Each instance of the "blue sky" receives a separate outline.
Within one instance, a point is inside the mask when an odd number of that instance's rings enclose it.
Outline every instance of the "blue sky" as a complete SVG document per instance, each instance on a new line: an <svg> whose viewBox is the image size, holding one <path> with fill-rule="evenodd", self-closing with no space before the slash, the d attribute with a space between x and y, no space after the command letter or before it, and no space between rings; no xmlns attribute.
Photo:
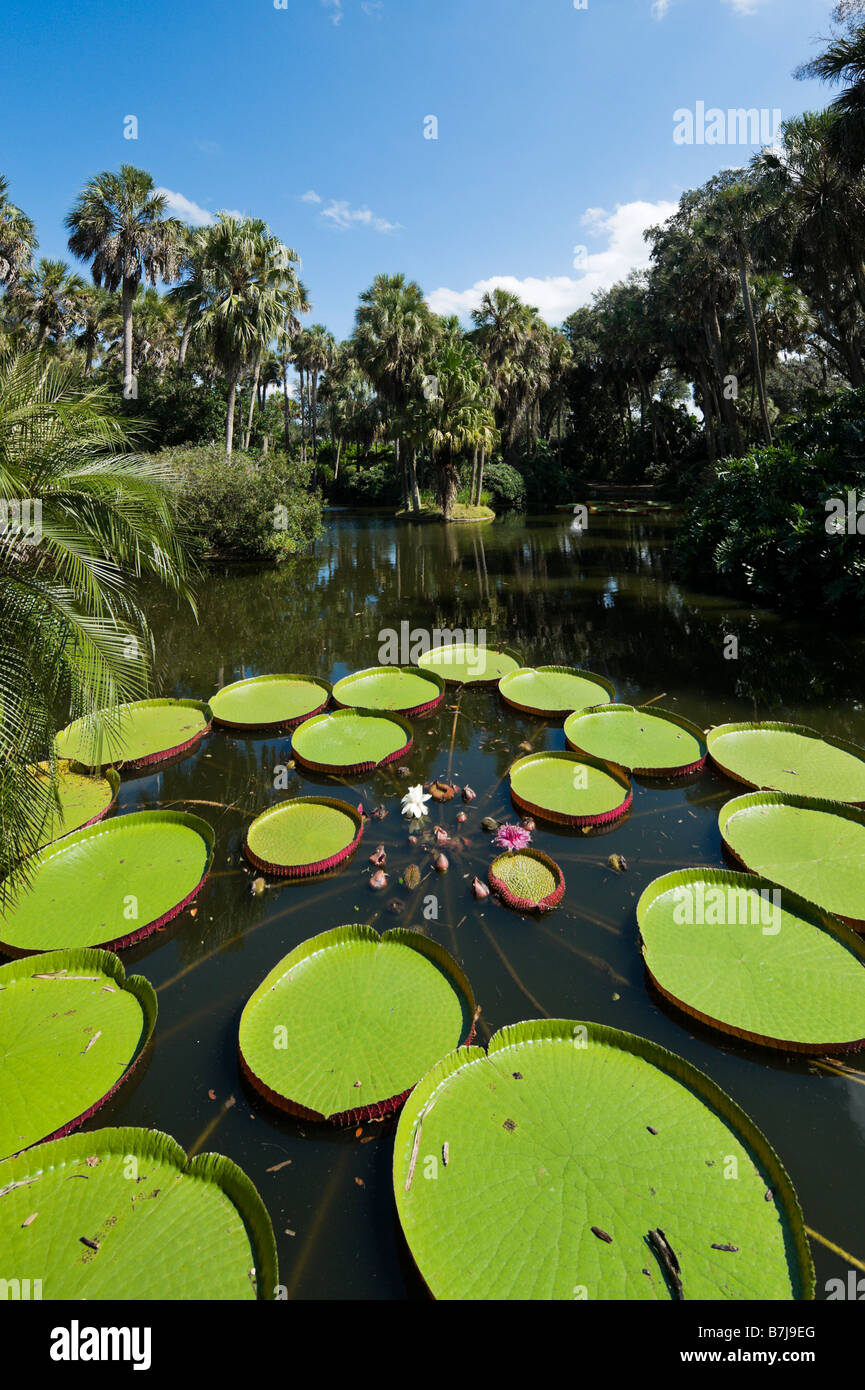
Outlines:
<svg viewBox="0 0 865 1390"><path fill-rule="evenodd" d="M791 115L828 101L825 88L793 80L792 69L814 51L815 37L828 32L832 0L589 0L582 10L571 0L116 0L40 0L3 0L9 46L0 96L0 170L9 178L11 195L37 222L42 254L67 257L63 219L86 177L128 161L149 170L182 216L201 221L222 207L263 217L301 256L315 319L341 336L350 332L358 293L380 272L402 270L420 282L438 311L466 314L490 280L509 284L556 322L643 257L642 228L666 215L683 190L750 156L750 147L674 143L674 114L678 109L754 107ZM124 117L138 120L138 140L124 140ZM428 116L438 120L438 140L423 138Z"/></svg>

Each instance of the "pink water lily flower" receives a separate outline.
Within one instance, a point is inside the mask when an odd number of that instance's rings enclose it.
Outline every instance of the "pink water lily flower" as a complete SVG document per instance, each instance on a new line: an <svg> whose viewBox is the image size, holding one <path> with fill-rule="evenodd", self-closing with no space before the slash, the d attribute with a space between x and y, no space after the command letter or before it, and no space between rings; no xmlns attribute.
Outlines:
<svg viewBox="0 0 865 1390"><path fill-rule="evenodd" d="M532 837L531 832L519 826L506 824L499 827L493 843L498 847L513 852L526 849L530 845Z"/></svg>

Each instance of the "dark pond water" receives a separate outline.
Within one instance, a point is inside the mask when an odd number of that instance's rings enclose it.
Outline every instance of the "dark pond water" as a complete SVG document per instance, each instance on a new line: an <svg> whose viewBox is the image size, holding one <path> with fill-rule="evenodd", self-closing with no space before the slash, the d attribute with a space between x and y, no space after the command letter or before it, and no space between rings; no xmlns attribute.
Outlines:
<svg viewBox="0 0 865 1390"><path fill-rule="evenodd" d="M504 774L523 742L556 750L565 746L561 727L508 711L493 692L465 691L456 725L451 772L479 792L466 826L472 847L453 859L450 874L422 886L440 897L439 921L424 922L417 907L396 918L367 885L367 856L381 839L396 875L411 861L398 799L407 784L392 769L332 794L389 807L388 818L367 828L366 851L335 877L314 884L274 887L254 898L239 849L250 817L282 797L315 790L300 774L292 774L288 792L274 790L274 770L290 758L289 742L213 735L195 755L151 777L124 782L121 809L184 804L211 820L218 834L215 870L197 908L126 960L159 991L156 1047L145 1073L97 1118L97 1123L153 1126L169 1132L187 1149L224 1151L247 1171L263 1196L277 1233L282 1280L292 1297L401 1299L422 1294L395 1222L391 1183L392 1124L365 1125L363 1138L281 1117L248 1091L237 1068L237 1029L243 1004L273 965L301 940L339 924L358 921L421 927L458 955L482 1004L481 1040L506 1023L545 1015L601 1022L643 1035L688 1058L731 1093L769 1137L798 1187L808 1226L860 1258L865 1257L865 1206L860 1197L865 1134L865 1083L729 1041L696 1027L649 995L640 959L634 904L646 883L677 866L723 865L716 812L736 787L711 770L688 785L652 789L638 784L629 820L598 838L539 827L534 842L564 865L568 887L564 905L542 922L521 918L492 903L476 904L468 888L474 873L484 875L493 851L479 821L487 814L513 818ZM199 623L158 594L151 607L159 654L158 694L209 698L222 683L261 672L306 672L332 680L377 662L380 630L399 626L486 629L489 641L514 646L528 662L584 666L612 678L621 700L638 703L663 694L662 704L705 726L741 717L789 719L865 743L862 673L865 644L839 629L804 626L676 587L670 576L670 527L640 518L597 518L582 536L566 514L473 527L399 526L386 519L333 514L315 552L280 570L229 569L209 575L201 587ZM441 713L416 725L411 784L448 771L455 696ZM846 1262L815 1243L819 1297L828 1278L846 1275ZM620 875L606 866L611 852L624 854L630 870ZM459 805L454 802L433 816L453 829ZM729 635L739 637L739 659L724 659Z"/></svg>

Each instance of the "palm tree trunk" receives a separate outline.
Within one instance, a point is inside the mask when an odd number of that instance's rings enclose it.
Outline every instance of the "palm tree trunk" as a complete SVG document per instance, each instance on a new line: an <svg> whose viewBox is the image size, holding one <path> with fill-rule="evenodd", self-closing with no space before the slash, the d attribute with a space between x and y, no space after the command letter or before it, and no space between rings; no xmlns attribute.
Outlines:
<svg viewBox="0 0 865 1390"><path fill-rule="evenodd" d="M310 405L312 436L312 451L313 461L317 463L317 395L318 373L316 370L311 373L311 398Z"/></svg>
<svg viewBox="0 0 865 1390"><path fill-rule="evenodd" d="M485 448L483 445L480 450L476 490L476 497L474 505L480 506L483 487L484 472L485 464Z"/></svg>
<svg viewBox="0 0 865 1390"><path fill-rule="evenodd" d="M758 338L749 283L747 263L742 249L738 248L739 271L743 301L749 329L755 378L758 392L765 443L771 449L773 442L771 424L769 418L764 378L760 358Z"/></svg>
<svg viewBox="0 0 865 1390"><path fill-rule="evenodd" d="M133 382L133 304L136 286L127 277L122 283L121 304L123 327L123 371L124 391L130 390Z"/></svg>
<svg viewBox="0 0 865 1390"><path fill-rule="evenodd" d="M285 446L286 456L289 452L290 440L290 403L288 384L288 365L286 364L283 370L284 417Z"/></svg>
<svg viewBox="0 0 865 1390"><path fill-rule="evenodd" d="M246 426L242 442L242 447L244 451L249 449L260 375L261 363L260 355L257 355L255 363L254 377L250 393L250 400Z"/></svg>
<svg viewBox="0 0 865 1390"><path fill-rule="evenodd" d="M182 335L178 355L178 365L181 369L184 367L192 330L192 321L185 324Z"/></svg>
<svg viewBox="0 0 865 1390"><path fill-rule="evenodd" d="M235 406L239 373L235 371L230 377L227 409L226 432L226 456L231 459L233 448Z"/></svg>
<svg viewBox="0 0 865 1390"><path fill-rule="evenodd" d="M299 387L300 417L301 435L301 461L306 462L306 443L305 420L304 381L304 372L302 367L298 365Z"/></svg>
<svg viewBox="0 0 865 1390"><path fill-rule="evenodd" d="M417 456L416 451L413 447L409 452L408 459L409 485L410 489L412 511L416 514L420 514L421 506L417 474L416 460Z"/></svg>
<svg viewBox="0 0 865 1390"><path fill-rule="evenodd" d="M341 435L337 438L337 447L334 474L334 483L338 479L341 455L343 444L343 439Z"/></svg>

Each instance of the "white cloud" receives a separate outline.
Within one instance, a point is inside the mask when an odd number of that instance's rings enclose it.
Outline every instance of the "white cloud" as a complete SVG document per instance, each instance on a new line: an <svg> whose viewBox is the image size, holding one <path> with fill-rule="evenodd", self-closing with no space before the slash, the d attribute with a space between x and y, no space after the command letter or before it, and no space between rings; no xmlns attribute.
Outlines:
<svg viewBox="0 0 865 1390"><path fill-rule="evenodd" d="M341 23L343 17L342 4L342 0L322 0L323 5L330 8L333 12L331 16L332 23L337 26Z"/></svg>
<svg viewBox="0 0 865 1390"><path fill-rule="evenodd" d="M319 204L322 202L322 198L314 190L310 190L301 196L301 201L306 203Z"/></svg>
<svg viewBox="0 0 865 1390"><path fill-rule="evenodd" d="M653 18L660 21L666 16L671 6L672 0L653 0L651 12Z"/></svg>
<svg viewBox="0 0 865 1390"><path fill-rule="evenodd" d="M457 314L463 319L479 304L484 293L495 288L505 288L536 307L547 322L557 325L578 308L589 303L596 292L607 289L632 271L648 266L650 249L643 237L644 231L649 227L663 222L675 212L677 204L660 200L656 203L638 202L617 206L613 212L595 208L586 212L581 222L593 236L607 239L605 248L594 253L585 247L574 247L575 259L581 272L579 278L568 276L527 277L497 276L477 282L467 290L437 289L427 297L431 307L438 314Z"/></svg>
<svg viewBox="0 0 865 1390"><path fill-rule="evenodd" d="M361 7L363 11L368 17L381 19L384 6L383 0L363 0Z"/></svg>
<svg viewBox="0 0 865 1390"><path fill-rule="evenodd" d="M347 201L332 199L321 215L343 231L355 226L366 226L383 233L399 230L402 224L390 222L374 214L367 208L353 209Z"/></svg>
<svg viewBox="0 0 865 1390"><path fill-rule="evenodd" d="M180 193L172 191L163 187L158 187L155 192L165 198L166 203L170 212L188 224L197 227L212 225L215 220L214 215Z"/></svg>

